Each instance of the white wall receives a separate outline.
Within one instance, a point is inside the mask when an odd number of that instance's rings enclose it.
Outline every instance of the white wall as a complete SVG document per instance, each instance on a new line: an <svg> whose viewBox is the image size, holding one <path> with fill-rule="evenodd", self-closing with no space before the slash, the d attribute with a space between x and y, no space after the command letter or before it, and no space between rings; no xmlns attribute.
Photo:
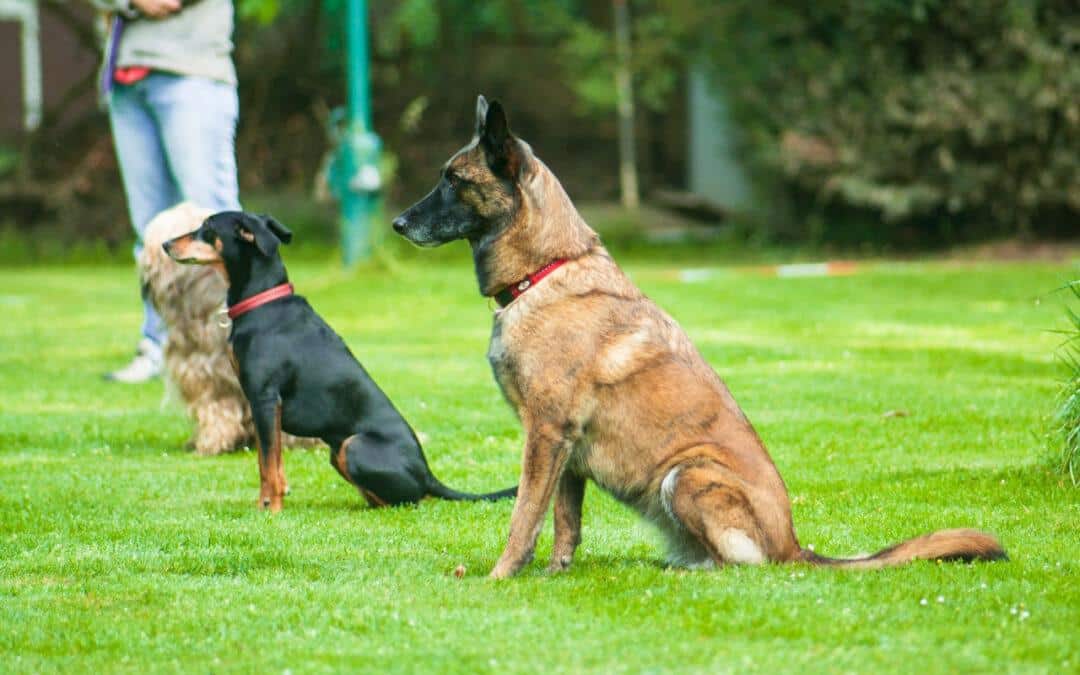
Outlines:
<svg viewBox="0 0 1080 675"><path fill-rule="evenodd" d="M707 200L727 209L744 210L751 206L752 195L748 178L736 155L734 138L735 130L722 94L709 86L706 76L700 67L691 68L688 85L688 160L689 190Z"/></svg>
<svg viewBox="0 0 1080 675"><path fill-rule="evenodd" d="M22 97L24 109L24 127L28 132L36 129L41 121L43 105L43 90L38 5L36 0L0 0L0 20L13 20L21 24Z"/></svg>

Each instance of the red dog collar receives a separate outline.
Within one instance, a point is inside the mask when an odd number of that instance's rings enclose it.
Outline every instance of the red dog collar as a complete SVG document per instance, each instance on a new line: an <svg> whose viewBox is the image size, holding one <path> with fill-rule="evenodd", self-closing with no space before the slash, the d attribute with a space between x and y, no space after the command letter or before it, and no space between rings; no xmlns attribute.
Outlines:
<svg viewBox="0 0 1080 675"><path fill-rule="evenodd" d="M294 291L292 283L284 283L249 297L229 308L227 313L229 318L233 320L242 315L258 307L273 301L292 295Z"/></svg>
<svg viewBox="0 0 1080 675"><path fill-rule="evenodd" d="M119 67L114 70L113 75L114 82L124 85L131 85L148 77L152 72L150 68L141 66L131 66L127 67Z"/></svg>
<svg viewBox="0 0 1080 675"><path fill-rule="evenodd" d="M511 302L559 267L566 263L567 259L557 259L524 279L501 290L493 296L501 308L505 307Z"/></svg>

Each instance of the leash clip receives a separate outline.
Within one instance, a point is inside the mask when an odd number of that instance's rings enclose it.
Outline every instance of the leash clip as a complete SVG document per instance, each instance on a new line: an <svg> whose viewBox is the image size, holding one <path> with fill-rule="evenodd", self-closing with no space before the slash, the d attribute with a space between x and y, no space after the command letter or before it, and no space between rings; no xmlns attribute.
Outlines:
<svg viewBox="0 0 1080 675"><path fill-rule="evenodd" d="M232 322L228 317L228 307L223 306L216 312L217 318L217 325L225 330L230 327Z"/></svg>

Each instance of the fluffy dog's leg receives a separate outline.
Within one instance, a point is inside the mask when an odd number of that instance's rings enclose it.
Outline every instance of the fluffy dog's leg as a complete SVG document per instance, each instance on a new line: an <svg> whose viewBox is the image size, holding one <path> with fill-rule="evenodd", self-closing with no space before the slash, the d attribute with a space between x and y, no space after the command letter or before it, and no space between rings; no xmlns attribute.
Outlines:
<svg viewBox="0 0 1080 675"><path fill-rule="evenodd" d="M218 396L207 396L195 402L191 407L191 413L195 420L195 449L198 454L207 456L230 452L249 443L252 439L243 424L243 418L247 414L246 403L232 398L222 398Z"/></svg>

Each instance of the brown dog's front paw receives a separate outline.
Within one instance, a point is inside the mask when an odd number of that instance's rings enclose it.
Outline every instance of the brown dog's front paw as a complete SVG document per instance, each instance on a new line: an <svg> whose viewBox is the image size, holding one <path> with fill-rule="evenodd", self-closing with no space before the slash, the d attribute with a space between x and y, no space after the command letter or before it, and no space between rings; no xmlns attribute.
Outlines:
<svg viewBox="0 0 1080 675"><path fill-rule="evenodd" d="M520 551L506 550L499 559L489 576L494 579L504 579L513 576L523 568L534 560L534 550Z"/></svg>
<svg viewBox="0 0 1080 675"><path fill-rule="evenodd" d="M276 513L281 511L283 507L283 499L280 495L276 497L261 497L258 504L259 510L267 510L272 513Z"/></svg>
<svg viewBox="0 0 1080 675"><path fill-rule="evenodd" d="M569 556L564 555L564 556L553 557L547 569L548 572L554 574L563 572L569 569L573 559Z"/></svg>
<svg viewBox="0 0 1080 675"><path fill-rule="evenodd" d="M512 560L500 559L488 576L493 579L505 579L515 575L525 563L523 562L515 564Z"/></svg>

